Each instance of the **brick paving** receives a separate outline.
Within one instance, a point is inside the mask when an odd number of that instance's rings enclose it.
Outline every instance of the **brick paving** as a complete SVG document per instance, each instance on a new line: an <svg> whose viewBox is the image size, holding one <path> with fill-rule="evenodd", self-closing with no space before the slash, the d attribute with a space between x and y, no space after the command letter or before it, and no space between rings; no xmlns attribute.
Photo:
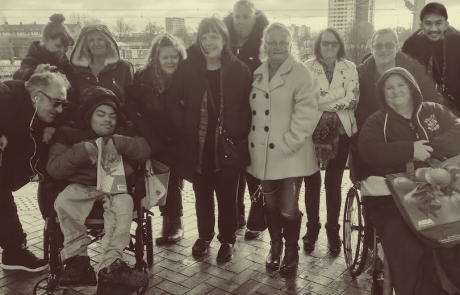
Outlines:
<svg viewBox="0 0 460 295"><path fill-rule="evenodd" d="M201 258L194 258L191 254L191 248L197 237L197 231L193 192L191 185L187 183L184 192L184 212L185 238L176 245L162 246L154 246L154 265L149 269L150 279L149 287L146 294L211 294L235 294L239 295L254 294L291 294L314 295L370 295L371 279L369 272L363 273L354 281L348 273L343 256L333 257L328 253L326 235L323 227L316 249L309 255L300 249L300 264L297 272L291 275L281 275L276 271L266 269L264 263L266 254L270 246L267 230L257 240L244 240L244 229L238 231L234 257L230 263L216 263L216 256L220 245L216 238L211 242L209 254ZM36 184L30 184L15 193L20 218L24 229L28 235L28 244L30 249L39 256L42 256L44 223L39 212L36 200ZM7 271L0 268L0 294L17 295L31 294L34 285L39 278L47 274L47 270L34 274L21 271ZM161 229L161 218L158 208L154 208L153 231L155 237ZM67 294L95 294L95 287L85 287L74 291L70 290ZM98 262L99 244L90 245L90 256L94 264ZM343 202L350 184L347 171L344 177ZM321 206L321 219L325 221L325 201L323 187ZM302 187L300 207L305 212L303 199L304 191ZM135 261L127 253L126 260ZM301 237L305 232L305 225L302 226ZM246 200L249 209L249 196Z"/></svg>

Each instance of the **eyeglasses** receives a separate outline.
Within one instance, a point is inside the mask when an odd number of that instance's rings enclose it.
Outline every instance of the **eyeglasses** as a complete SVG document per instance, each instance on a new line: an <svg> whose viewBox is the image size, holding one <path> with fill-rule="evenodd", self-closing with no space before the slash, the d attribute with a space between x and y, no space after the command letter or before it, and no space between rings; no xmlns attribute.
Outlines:
<svg viewBox="0 0 460 295"><path fill-rule="evenodd" d="M67 100L57 99L53 98L49 96L43 92L41 91L37 91L39 92L49 99L52 103L54 108L57 108L61 106L64 108L66 107L69 102Z"/></svg>
<svg viewBox="0 0 460 295"><path fill-rule="evenodd" d="M279 45L281 47L285 48L289 46L290 44L289 42L283 41L279 42L279 43L275 41L271 41L269 42L265 42L265 44L271 47L275 47Z"/></svg>
<svg viewBox="0 0 460 295"><path fill-rule="evenodd" d="M332 46L332 48L338 48L340 46L339 42L335 41L321 41L321 45L324 47L327 47Z"/></svg>
<svg viewBox="0 0 460 295"><path fill-rule="evenodd" d="M390 50L395 48L396 44L389 42L385 43L377 43L372 46L375 50L382 50L385 46L385 49Z"/></svg>

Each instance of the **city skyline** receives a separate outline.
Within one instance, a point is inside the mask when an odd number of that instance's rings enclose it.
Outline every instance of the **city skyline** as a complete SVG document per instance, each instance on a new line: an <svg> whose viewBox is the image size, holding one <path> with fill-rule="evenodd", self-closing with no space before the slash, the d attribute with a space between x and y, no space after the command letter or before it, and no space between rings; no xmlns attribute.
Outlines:
<svg viewBox="0 0 460 295"><path fill-rule="evenodd" d="M174 2L181 4L172 6L170 1L164 0L149 1L145 0L100 0L96 2L88 0L59 0L53 1L53 5L44 6L42 2L30 0L17 1L11 0L2 0L2 8L0 12L0 21L4 18L11 24L27 23L46 23L50 15L54 13L61 13L66 16L73 12L82 12L90 14L93 18L98 18L111 27L117 18L124 18L126 22L136 25L136 31L142 31L146 24L150 21L166 28L165 17L177 17L185 19L185 25L195 29L202 18L216 14L223 19L231 11L236 0L207 0ZM293 25L311 27L312 32L327 27L328 0L293 0L282 2L283 9L279 9L281 2L276 0L254 0L256 7L264 12L271 21L278 21L288 26ZM376 0L374 25L376 29L387 27L395 27L400 26L410 28L412 21L412 15L405 6L403 0ZM437 2L443 3L448 9L450 23L455 27L460 27L460 3L456 0L441 0ZM309 9L301 9L298 7L307 7L306 2Z"/></svg>

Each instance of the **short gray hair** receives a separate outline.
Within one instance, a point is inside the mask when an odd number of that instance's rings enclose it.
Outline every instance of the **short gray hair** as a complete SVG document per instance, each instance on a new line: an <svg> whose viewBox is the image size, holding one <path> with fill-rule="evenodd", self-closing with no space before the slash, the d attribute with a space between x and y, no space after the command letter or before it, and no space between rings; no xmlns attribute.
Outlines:
<svg viewBox="0 0 460 295"><path fill-rule="evenodd" d="M398 37L396 33L393 29L389 28L378 29L372 36L371 41L371 46L375 45L374 44L374 41L377 36L378 35L389 34L393 35L393 36L395 40L395 44L399 46L399 42Z"/></svg>
<svg viewBox="0 0 460 295"><path fill-rule="evenodd" d="M260 48L260 55L259 57L261 61L263 61L267 59L267 55L266 55L264 46L267 35L276 30L280 30L284 32L288 35L291 44L290 49L290 53L294 58L298 60L298 50L297 45L292 41L294 41L291 33L288 28L284 25L280 23L276 22L274 22L265 28L263 35L263 37Z"/></svg>
<svg viewBox="0 0 460 295"><path fill-rule="evenodd" d="M66 89L70 88L70 84L68 80L65 75L59 72L52 72L46 71L41 73L33 74L27 82L25 82L25 87L30 94L35 91L37 91L49 86L54 83L61 85Z"/></svg>

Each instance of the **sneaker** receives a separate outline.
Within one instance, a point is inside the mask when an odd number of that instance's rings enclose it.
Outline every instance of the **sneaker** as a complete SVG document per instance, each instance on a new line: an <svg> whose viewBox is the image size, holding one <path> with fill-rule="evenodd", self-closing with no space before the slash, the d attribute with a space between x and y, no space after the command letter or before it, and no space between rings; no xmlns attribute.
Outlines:
<svg viewBox="0 0 460 295"><path fill-rule="evenodd" d="M260 236L261 232L262 231L253 231L249 229L246 229L245 234L245 238L248 239L254 239Z"/></svg>
<svg viewBox="0 0 460 295"><path fill-rule="evenodd" d="M120 259L116 259L116 260L106 267L99 271L99 279L106 283L113 283L122 284L131 287L139 288L148 285L149 279L148 273L129 267L125 262Z"/></svg>
<svg viewBox="0 0 460 295"><path fill-rule="evenodd" d="M210 244L210 241L207 241L203 239L199 238L200 239L197 239L192 248L192 255L197 256L201 256L205 255L208 251L208 248Z"/></svg>
<svg viewBox="0 0 460 295"><path fill-rule="evenodd" d="M23 270L31 272L39 272L45 270L48 266L47 262L43 259L36 257L24 244L21 248L12 250L4 250L2 256L2 268L6 270Z"/></svg>
<svg viewBox="0 0 460 295"><path fill-rule="evenodd" d="M97 284L95 272L93 267L91 266L89 256L76 256L68 259L64 262L64 268L62 273L59 278L59 284L63 286L93 286Z"/></svg>
<svg viewBox="0 0 460 295"><path fill-rule="evenodd" d="M217 255L217 262L228 262L232 259L233 255L233 245L228 243L222 243Z"/></svg>

